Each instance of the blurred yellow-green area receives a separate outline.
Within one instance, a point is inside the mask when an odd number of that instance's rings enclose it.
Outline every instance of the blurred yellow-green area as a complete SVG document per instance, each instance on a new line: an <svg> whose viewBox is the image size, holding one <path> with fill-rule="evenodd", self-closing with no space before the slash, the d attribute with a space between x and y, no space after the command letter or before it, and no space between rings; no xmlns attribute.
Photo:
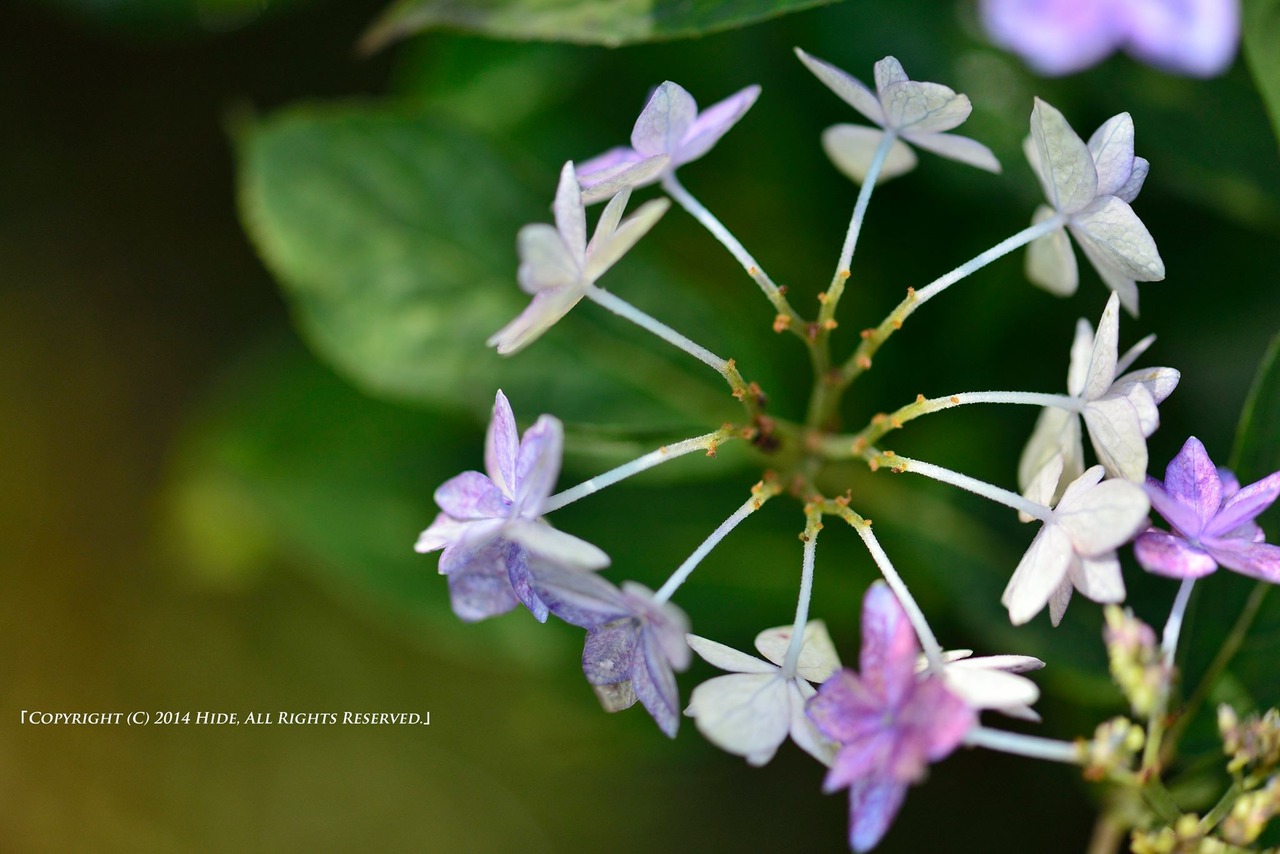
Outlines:
<svg viewBox="0 0 1280 854"><path fill-rule="evenodd" d="M1256 366L1280 324L1280 161L1263 106L1242 62L1216 81L1173 78L1120 57L1066 80L1041 80L983 40L971 2L853 0L702 38L611 50L428 33L361 59L352 46L384 5L373 0L194 3L30 1L0 6L0 647L0 851L691 851L844 850L846 794L821 795L822 769L789 744L764 770L713 749L687 720L672 742L638 708L607 716L580 674L581 630L518 612L471 626L454 619L435 559L411 548L434 514L433 489L456 472L481 466L484 415L500 383L526 425L543 411L564 417L572 439L564 486L659 444L706 431L735 410L704 368L583 306L512 364L450 332L516 306L514 232L524 222L545 221L560 165L623 143L650 87L672 78L707 105L753 82L765 93L737 129L681 176L811 315L831 272L857 190L824 159L817 138L830 123L859 120L793 59L794 44L869 79L873 62L891 52L914 78L942 81L970 95L976 108L963 132L990 144L1006 165L998 178L933 158L875 192L840 319L843 353L902 296L1025 226L1041 192L1019 152L1034 94L1059 106L1083 136L1119 110L1131 111L1152 174L1135 208L1161 247L1168 281L1141 285L1142 316L1121 320L1121 348L1154 331L1160 338L1141 363L1183 371L1150 445L1154 475L1192 433L1225 462ZM850 471L847 480L947 646L1044 657L1041 734L1071 739L1123 708L1106 675L1099 609L1077 600L1061 627L1010 628L998 595L1031 535L1006 511L932 483ZM988 268L912 318L855 388L844 413L850 426L915 398L991 388L1062 392L1075 318L1098 319L1106 292L1083 263L1080 293L1064 302L1026 284L1019 253ZM962 749L915 788L880 851L1081 851L1104 791L1071 769ZM778 414L801 418L810 380L803 348L769 330L773 312L720 246L675 209L606 283L759 379ZM656 586L743 499L765 461L728 446L717 460L687 459L559 512L555 523L611 553L610 578ZM732 535L677 597L698 633L744 649L760 629L792 620L800 563L798 505L779 498ZM1009 487L1035 412L972 407L913 423L892 447ZM852 532L831 525L819 544L813 615L827 620L845 662L857 661L857 608L876 570ZM409 301L370 308L404 323L350 340L307 284L343 281L357 295L448 267L463 280L425 307ZM411 166L386 192L405 220L297 245L270 231L276 215L349 224L365 214L376 157L389 149ZM1250 586L1238 577L1212 578L1188 617L1187 672L1203 671ZM1280 608L1266 608L1220 695L1266 706L1280 702L1273 669ZM430 713L430 726L195 725L197 713ZM1212 723L1191 730L1179 797L1203 810L1214 793ZM23 712L190 713L189 725L26 726ZM1132 605L1146 621L1162 624L1176 585L1141 574L1125 555ZM412 228L420 221L466 232L456 259ZM432 350L394 337L426 327L439 331ZM699 661L680 681L683 696L714 671ZM362 293L364 270L390 271ZM495 272L466 279L478 257ZM352 168L329 184L330 162Z"/></svg>

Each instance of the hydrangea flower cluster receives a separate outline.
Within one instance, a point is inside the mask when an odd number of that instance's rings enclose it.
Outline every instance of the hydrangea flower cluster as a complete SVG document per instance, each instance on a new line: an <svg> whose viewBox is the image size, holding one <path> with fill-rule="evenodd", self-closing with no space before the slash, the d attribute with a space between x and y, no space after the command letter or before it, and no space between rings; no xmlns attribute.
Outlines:
<svg viewBox="0 0 1280 854"><path fill-rule="evenodd" d="M1179 630L1193 581L1221 566L1271 582L1280 582L1280 548L1267 544L1254 519L1280 495L1280 471L1243 489L1191 438L1159 482L1149 478L1147 440L1159 426L1159 407L1176 388L1180 374L1170 367L1132 369L1153 336L1119 355L1120 307L1137 315L1137 283L1161 280L1165 272L1153 238L1131 207L1151 166L1134 152L1134 125L1128 113L1114 116L1084 142L1059 111L1037 98L1024 151L1049 203L1033 213L1031 225L905 296L879 325L866 329L843 361L833 356L837 312L874 187L916 166L912 146L995 174L1001 169L991 150L953 132L972 110L968 98L940 84L912 80L893 56L876 63L874 91L840 68L797 49L802 64L875 127L837 124L823 134L824 147L837 168L860 185L832 279L819 297L816 317L806 318L726 227L679 182L677 170L702 158L754 106L761 89L752 85L700 112L690 93L669 80L654 90L633 128L629 146L562 167L552 206L555 224L531 224L519 230L517 282L532 298L526 309L488 341L506 356L534 344L584 298L636 324L718 372L742 407L742 418L700 436L678 440L558 493L563 425L544 413L521 436L507 398L498 390L483 454L485 472L465 471L436 490L440 513L418 540L418 552L442 551L439 563L459 618L478 621L524 606L541 622L551 616L585 630L582 672L607 712L641 705L665 735L676 736L683 706L677 676L696 655L725 672L694 687L683 711L710 742L756 766L768 763L788 739L827 768L824 790L849 789L849 845L870 851L887 833L909 787L922 780L928 767L964 745L1083 765L1087 774L1135 786L1159 785L1160 746ZM1046 608L1057 626L1074 592L1112 607L1126 598L1120 551L1134 541L1138 563L1153 573L1183 579L1158 651L1150 628L1109 611L1107 640L1118 681L1150 721L1146 730L1123 717L1103 724L1090 740L1063 742L985 725L983 711L1037 722L1038 686L1024 674L1045 665L1033 656L945 651L850 490L834 487L833 467L854 461L876 471L913 473L961 488L1040 522L1001 599L1012 625L1026 624ZM1072 239L1111 291L1096 327L1080 319L1070 348L1066 395L1023 391L979 391L916 399L848 434L837 429L842 399L879 350L922 305L982 268L1025 246L1028 279L1057 295L1075 292L1079 277ZM773 307L772 328L800 340L816 369L808 409L801 421L766 412L767 395L730 360L717 355L597 284L665 214L673 201L728 250ZM548 524L553 512L658 464L731 441L750 442L768 468L735 508L654 591L632 580L617 585L602 575L611 562L601 549ZM691 632L692 620L671 600L707 555L764 503L786 492L803 507L800 583L791 624L756 631L756 656ZM1017 468L1018 492L884 448L885 438L917 418L974 403L1026 405L1043 409ZM853 528L882 576L864 595L858 670L842 667L824 621L809 619L820 532L831 519ZM633 191L656 183L665 194L622 218ZM585 206L607 200L589 239ZM1082 435L1087 432L1097 464L1087 465ZM1150 527L1152 507L1172 529ZM1130 767L1145 742L1141 770Z"/></svg>

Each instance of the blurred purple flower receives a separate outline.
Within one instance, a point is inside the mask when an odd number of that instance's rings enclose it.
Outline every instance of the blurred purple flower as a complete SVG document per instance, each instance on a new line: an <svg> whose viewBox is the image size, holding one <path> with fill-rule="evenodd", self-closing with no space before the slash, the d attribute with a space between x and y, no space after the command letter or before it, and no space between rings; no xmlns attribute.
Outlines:
<svg viewBox="0 0 1280 854"><path fill-rule="evenodd" d="M593 545L555 529L539 517L559 473L563 438L561 422L545 414L519 438L512 410L504 394L498 390L486 438L485 467L488 474L468 470L438 487L434 497L442 512L420 536L414 550L423 553L443 549L438 571L448 577L453 609L462 620L473 621L504 613L522 602L539 621L545 621L549 610L533 590L529 564L530 555L579 571L597 569L609 565L609 556Z"/></svg>
<svg viewBox="0 0 1280 854"><path fill-rule="evenodd" d="M700 112L694 99L686 89L667 80L654 91L635 124L631 136L632 147L617 147L578 165L577 174L586 204L600 201L625 188L646 186L682 165L702 157L741 119L760 94L760 86L750 86Z"/></svg>
<svg viewBox="0 0 1280 854"><path fill-rule="evenodd" d="M534 589L552 613L569 623L588 629L582 659L584 673L606 711L619 711L640 702L665 734L674 738L679 726L679 694L673 671L684 671L690 663L691 651L686 640L690 622L682 610L668 602L655 602L651 591L633 582L625 582L620 589L598 576L538 563L533 576Z"/></svg>
<svg viewBox="0 0 1280 854"><path fill-rule="evenodd" d="M1235 55L1240 33L1240 6L1238 0L981 0L981 15L992 41L1020 55L1034 70L1047 75L1069 74L1091 66L1118 49L1124 49L1139 60L1171 72L1207 78L1227 70Z"/></svg>
<svg viewBox="0 0 1280 854"><path fill-rule="evenodd" d="M860 673L844 668L824 683L808 704L807 713L824 735L841 745L823 785L827 793L848 786L850 790L850 845L857 852L869 851L880 841L902 804L908 786L922 779L928 763L941 760L954 750L977 721L975 712L936 675L915 675L919 645L904 610L887 585L879 581L870 587L863 601Z"/></svg>
<svg viewBox="0 0 1280 854"><path fill-rule="evenodd" d="M1220 565L1249 576L1280 584L1280 546L1266 544L1261 528L1253 521L1280 497L1280 470L1242 489L1229 471L1217 469L1199 440L1191 436L1167 467L1164 484L1149 477L1145 486L1153 507L1173 528L1168 532L1150 528L1135 540L1135 555L1149 572L1176 578L1197 578L1214 572Z"/></svg>

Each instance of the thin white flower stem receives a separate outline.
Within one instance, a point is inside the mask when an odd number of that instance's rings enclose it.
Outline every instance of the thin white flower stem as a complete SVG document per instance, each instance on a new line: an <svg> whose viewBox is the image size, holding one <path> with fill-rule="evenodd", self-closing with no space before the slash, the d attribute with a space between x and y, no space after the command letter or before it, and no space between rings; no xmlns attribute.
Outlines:
<svg viewBox="0 0 1280 854"><path fill-rule="evenodd" d="M902 326L904 320L920 306L951 285L1018 248L1065 225L1066 217L1060 214L1050 219L1036 223L1008 238L918 290L909 288L906 296L876 328L865 331L863 340L848 361L841 367L841 382L846 384L870 367L872 356L892 333Z"/></svg>
<svg viewBox="0 0 1280 854"><path fill-rule="evenodd" d="M673 172L669 172L662 178L661 187L715 237L732 255L758 285L781 317L788 318L783 325L802 335L803 321L790 305L783 292L763 270L754 258L717 218L694 197L679 181Z"/></svg>
<svg viewBox="0 0 1280 854"><path fill-rule="evenodd" d="M728 361L719 357L617 296L594 285L590 285L586 293L587 297L606 309L652 333L696 358L714 369L728 380L730 377L730 367Z"/></svg>
<svg viewBox="0 0 1280 854"><path fill-rule="evenodd" d="M802 559L802 573L795 620L790 641L780 673L783 679L790 679L794 677L803 645L803 640L811 600L816 551L817 536L822 527L821 520L821 511L814 513L810 513L802 539L804 540Z"/></svg>
<svg viewBox="0 0 1280 854"><path fill-rule="evenodd" d="M549 497L542 507L542 514L549 513L641 472L695 451L706 450L711 455L720 442L734 438L733 430L722 429L713 432L664 446Z"/></svg>
<svg viewBox="0 0 1280 854"><path fill-rule="evenodd" d="M762 506L764 502L780 491L780 487L773 481L764 481L753 487L752 496L726 520L712 532L674 572L654 595L654 602L660 604L668 601L708 553L743 520Z"/></svg>
<svg viewBox="0 0 1280 854"><path fill-rule="evenodd" d="M902 407L887 415L882 413L874 416L869 424L856 434L828 435L821 440L821 452L830 459L858 458L874 443L890 432L919 417L963 405L981 403L1019 404L1058 408L1071 412L1082 412L1086 404L1078 398L1065 395L1010 391L986 391L982 392L969 392L929 399L920 394L915 401Z"/></svg>
<svg viewBox="0 0 1280 854"><path fill-rule="evenodd" d="M897 137L895 129L886 129L866 173L865 179L860 189L838 262L832 286L834 289L837 281L842 283L850 274L850 267L870 199L883 165L891 148Z"/></svg>
<svg viewBox="0 0 1280 854"><path fill-rule="evenodd" d="M891 466L894 471L910 471L963 489L1026 514L1047 523L1053 517L1051 508L1029 500L1020 495L966 475L932 464L897 455L881 454L873 460L880 464Z"/></svg>
<svg viewBox="0 0 1280 854"><path fill-rule="evenodd" d="M964 740L965 744L1033 758L1070 764L1081 764L1082 760L1081 754L1075 743L983 727L979 725L970 729Z"/></svg>
<svg viewBox="0 0 1280 854"><path fill-rule="evenodd" d="M940 674L943 667L942 650L922 611L873 533L871 523L850 512L847 518L863 540L878 568L905 611L915 631L927 660L930 671Z"/></svg>
<svg viewBox="0 0 1280 854"><path fill-rule="evenodd" d="M1163 672L1163 679L1149 718L1146 742L1143 758L1143 767L1151 767L1158 763L1164 734L1168 704L1173 682L1173 669L1179 637L1195 579L1189 578L1183 580L1176 595L1171 611L1162 633L1161 646L1161 661Z"/></svg>

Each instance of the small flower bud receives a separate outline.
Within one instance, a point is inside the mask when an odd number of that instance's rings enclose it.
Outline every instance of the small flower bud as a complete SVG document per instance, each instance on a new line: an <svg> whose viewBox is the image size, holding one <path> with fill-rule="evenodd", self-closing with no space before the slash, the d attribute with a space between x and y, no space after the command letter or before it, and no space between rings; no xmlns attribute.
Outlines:
<svg viewBox="0 0 1280 854"><path fill-rule="evenodd" d="M1154 631L1146 624L1135 617L1131 610L1112 605L1105 609L1106 626L1104 634L1112 676L1121 689L1135 714L1141 717L1149 716L1168 683L1169 674L1161 662Z"/></svg>
<svg viewBox="0 0 1280 854"><path fill-rule="evenodd" d="M1242 795L1235 803L1230 813L1224 820L1221 826L1221 834L1227 842L1239 845L1247 845L1255 841L1266 828L1268 823L1280 810L1280 778L1273 777L1267 783L1265 788Z"/></svg>
<svg viewBox="0 0 1280 854"><path fill-rule="evenodd" d="M1280 711L1274 708L1270 709L1262 716L1252 715L1241 722L1231 707L1221 706L1218 712L1219 729L1223 739L1224 753L1231 757L1227 767L1230 772L1237 773L1249 768L1254 772L1266 772L1280 765Z"/></svg>
<svg viewBox="0 0 1280 854"><path fill-rule="evenodd" d="M1099 725L1092 740L1079 743L1084 769L1083 774L1087 780L1104 780L1112 771L1129 768L1134 758L1144 745L1145 733L1139 725L1124 717L1116 717Z"/></svg>

